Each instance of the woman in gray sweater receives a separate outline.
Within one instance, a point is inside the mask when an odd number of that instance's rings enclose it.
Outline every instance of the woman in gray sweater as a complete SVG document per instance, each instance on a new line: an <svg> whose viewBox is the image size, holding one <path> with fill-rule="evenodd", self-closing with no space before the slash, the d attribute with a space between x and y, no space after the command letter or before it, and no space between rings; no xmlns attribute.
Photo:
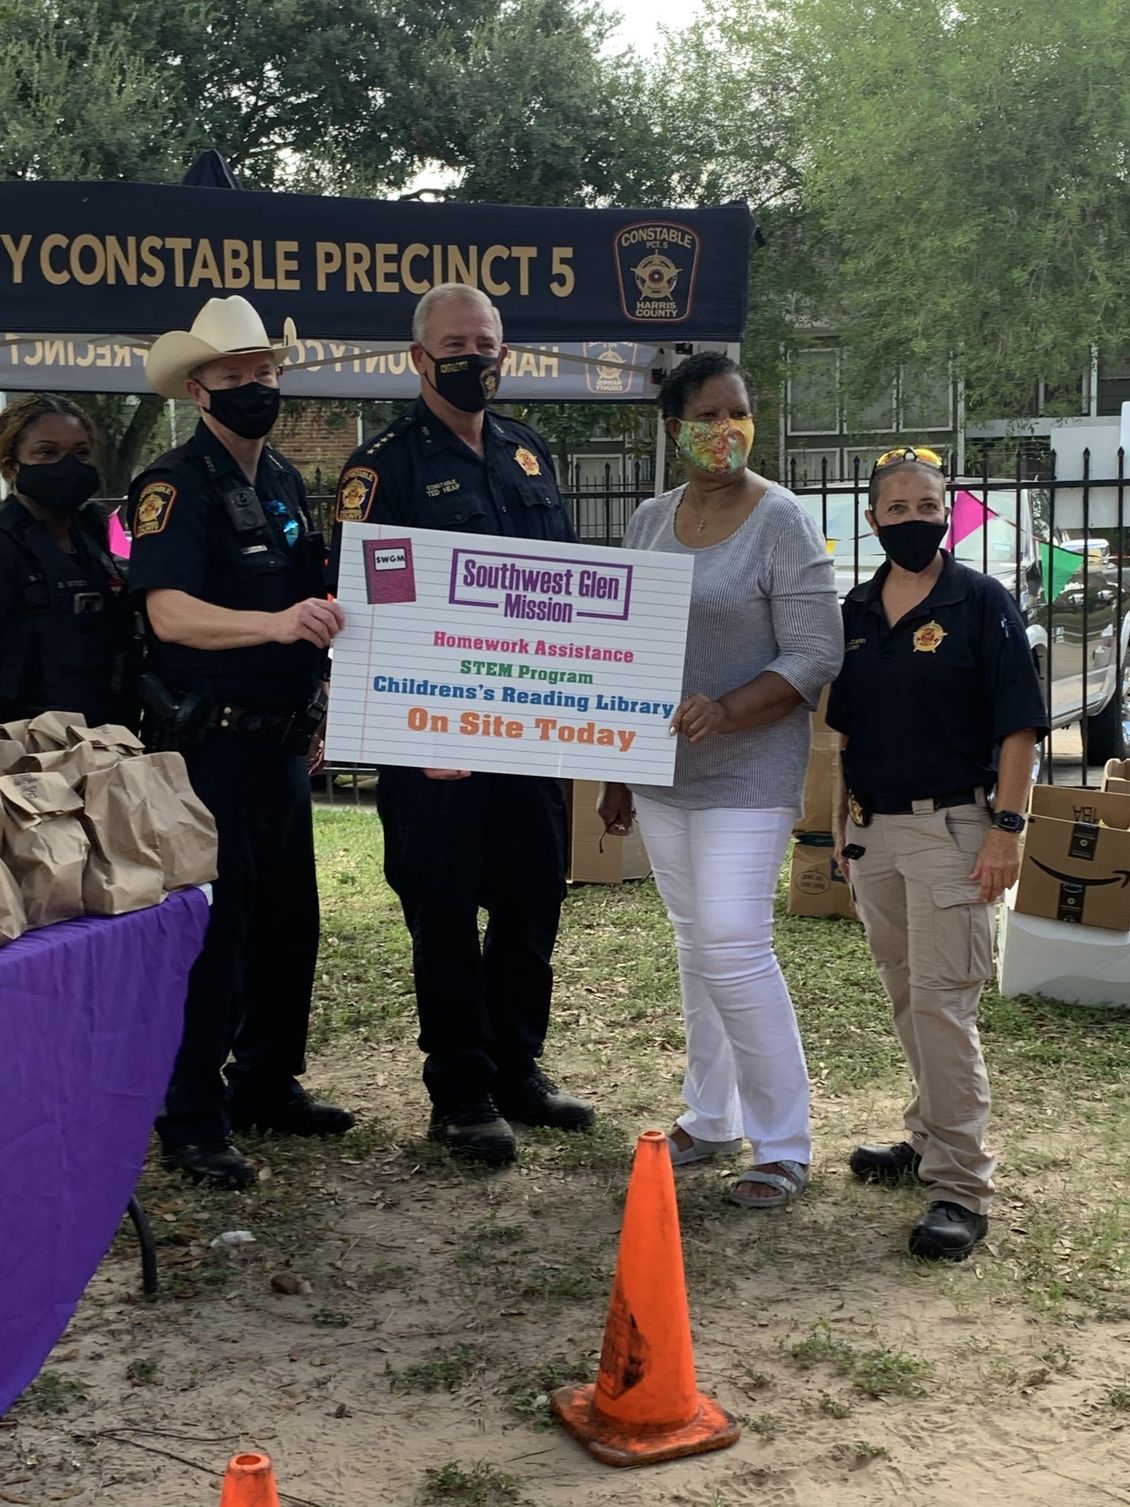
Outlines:
<svg viewBox="0 0 1130 1507"><path fill-rule="evenodd" d="M776 881L801 800L810 736L810 708L841 666L843 642L832 564L820 531L789 491L746 468L754 432L752 386L737 365L719 353L702 353L682 362L659 391L662 419L686 467L687 484L644 503L629 522L624 546L694 555L694 570L682 700L670 724L679 741L672 787L606 785L599 808L609 832L623 835L637 815L678 948L687 1045L684 1111L668 1140L675 1165L707 1161L751 1142L753 1164L728 1191L731 1200L758 1210L789 1203L806 1185L811 1154L808 1075L792 1003L772 946L772 906Z"/></svg>

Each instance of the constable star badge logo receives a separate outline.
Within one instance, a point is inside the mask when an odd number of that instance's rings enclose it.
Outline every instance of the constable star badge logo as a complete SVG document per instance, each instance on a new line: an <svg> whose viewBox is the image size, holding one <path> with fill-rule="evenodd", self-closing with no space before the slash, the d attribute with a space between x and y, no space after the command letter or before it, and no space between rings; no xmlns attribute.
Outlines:
<svg viewBox="0 0 1130 1507"><path fill-rule="evenodd" d="M935 653L943 640L947 635L946 631L935 621L931 621L918 629L913 636L913 648L915 652L922 652Z"/></svg>
<svg viewBox="0 0 1130 1507"><path fill-rule="evenodd" d="M363 522L367 520L378 484L378 477L376 471L366 467L351 467L343 475L339 484L336 511L336 522Z"/></svg>
<svg viewBox="0 0 1130 1507"><path fill-rule="evenodd" d="M169 482L151 482L142 489L133 520L132 534L135 539L158 534L164 531L177 495L177 488Z"/></svg>
<svg viewBox="0 0 1130 1507"><path fill-rule="evenodd" d="M648 222L626 226L617 231L614 242L621 306L628 320L645 322L674 323L686 320L691 313L700 249L700 236L692 228L675 222Z"/></svg>

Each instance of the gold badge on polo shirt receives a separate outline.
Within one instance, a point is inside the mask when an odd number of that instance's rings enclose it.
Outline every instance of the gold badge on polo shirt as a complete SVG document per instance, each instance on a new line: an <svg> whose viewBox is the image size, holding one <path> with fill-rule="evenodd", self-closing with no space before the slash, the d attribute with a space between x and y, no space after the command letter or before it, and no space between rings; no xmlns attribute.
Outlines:
<svg viewBox="0 0 1130 1507"><path fill-rule="evenodd" d="M930 621L919 628L913 635L913 648L915 652L935 653L947 634L940 624L935 621Z"/></svg>
<svg viewBox="0 0 1130 1507"><path fill-rule="evenodd" d="M541 475L541 468L538 459L534 453L525 447L519 447L515 452L514 458L516 462L527 475L532 477Z"/></svg>

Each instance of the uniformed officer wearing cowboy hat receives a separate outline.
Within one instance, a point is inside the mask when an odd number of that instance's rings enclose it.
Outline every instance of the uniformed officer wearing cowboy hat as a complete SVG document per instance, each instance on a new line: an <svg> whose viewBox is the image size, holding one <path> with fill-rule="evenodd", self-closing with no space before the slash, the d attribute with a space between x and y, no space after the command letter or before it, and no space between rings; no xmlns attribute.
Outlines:
<svg viewBox="0 0 1130 1507"><path fill-rule="evenodd" d="M243 1187L254 1177L252 1166L228 1139L231 1126L303 1135L343 1133L354 1121L348 1112L314 1100L300 1087L319 928L306 749L315 725L327 649L345 619L325 593L323 541L311 528L302 480L292 464L265 443L279 412L279 372L295 333L289 321L282 341L270 341L259 315L243 297L211 298L189 329L162 334L147 354L149 384L165 398L191 398L201 413L193 438L148 466L130 488L128 515L133 536L131 586L143 596L149 631L147 742L182 749L194 788L217 819L220 868L205 947L190 977L184 1035L158 1127L166 1166L217 1186Z"/></svg>

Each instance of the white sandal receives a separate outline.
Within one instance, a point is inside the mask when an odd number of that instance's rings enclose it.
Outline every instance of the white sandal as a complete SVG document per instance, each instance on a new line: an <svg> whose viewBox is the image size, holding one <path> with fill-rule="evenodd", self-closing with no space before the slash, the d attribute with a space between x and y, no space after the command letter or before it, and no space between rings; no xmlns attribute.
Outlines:
<svg viewBox="0 0 1130 1507"><path fill-rule="evenodd" d="M792 1160L782 1159L775 1164L785 1170L781 1173L762 1171L755 1167L743 1172L727 1193L729 1201L750 1209L766 1209L786 1206L802 1193L808 1184L810 1175L808 1166ZM748 1197L741 1194L740 1189L749 1183L776 1189L776 1194L765 1197Z"/></svg>
<svg viewBox="0 0 1130 1507"><path fill-rule="evenodd" d="M684 1130L684 1134L690 1137L692 1145L686 1148L680 1148L671 1135L667 1136L668 1147L673 1166L682 1166L711 1161L719 1156L735 1154L742 1149L743 1142L741 1138L723 1142L717 1142L696 1138L689 1132Z"/></svg>

